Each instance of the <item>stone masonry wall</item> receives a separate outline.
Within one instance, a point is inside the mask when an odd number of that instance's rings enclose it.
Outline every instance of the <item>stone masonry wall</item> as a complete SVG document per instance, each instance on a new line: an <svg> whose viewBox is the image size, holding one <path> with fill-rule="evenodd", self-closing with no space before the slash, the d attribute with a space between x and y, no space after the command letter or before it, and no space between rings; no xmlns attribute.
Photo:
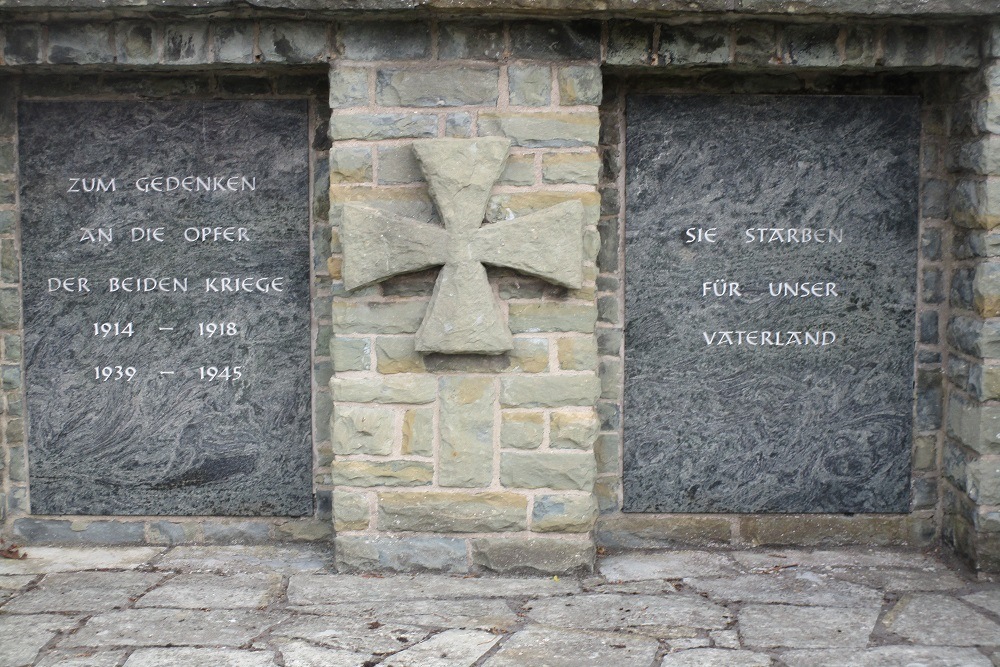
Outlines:
<svg viewBox="0 0 1000 667"><path fill-rule="evenodd" d="M488 221L512 219L569 200L581 200L585 209L586 281L581 289L569 290L512 271L490 269L491 281L507 312L515 343L512 352L498 356L418 354L413 343L439 269L401 276L347 294L334 283L332 359L334 363L333 461L319 472L320 488L332 488L338 567L347 568L441 569L458 573L477 568L553 572L590 567L595 553L590 533L595 519L593 441L599 428L593 406L598 394L594 260L597 252L598 105L601 94L599 26L405 23L354 24L342 33L343 55L331 66L331 222L334 234L330 273L336 279L340 266L338 228L342 204L355 202L422 221L438 221L411 144L420 138L503 136L514 144L487 211Z"/></svg>
<svg viewBox="0 0 1000 667"><path fill-rule="evenodd" d="M956 228L952 251L954 264L950 295L951 317L948 324L949 359L947 369L949 388L947 419L947 437L943 458L944 538L978 568L989 571L1000 571L1000 233L997 229L1000 224L1000 25L994 25L985 52L986 58L982 70L967 79L964 98L953 108L952 145L948 163L956 179L951 215Z"/></svg>

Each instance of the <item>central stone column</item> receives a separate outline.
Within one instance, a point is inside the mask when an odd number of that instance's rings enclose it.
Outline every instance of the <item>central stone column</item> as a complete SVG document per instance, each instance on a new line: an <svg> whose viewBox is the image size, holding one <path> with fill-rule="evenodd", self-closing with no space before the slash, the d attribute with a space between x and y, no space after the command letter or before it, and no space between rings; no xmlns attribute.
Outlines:
<svg viewBox="0 0 1000 667"><path fill-rule="evenodd" d="M594 497L597 379L595 260L598 243L598 106L601 96L599 26L536 23L463 25L355 24L344 32L343 56L331 66L330 154L332 258L333 452L319 452L330 466L320 470L319 488L332 488L337 562L341 569L562 572L593 567L592 531L597 509ZM472 288L452 266L485 273L489 288ZM464 172L440 161L442 151L468 163L469 184L458 183ZM493 138L487 141L437 145L430 139Z"/></svg>

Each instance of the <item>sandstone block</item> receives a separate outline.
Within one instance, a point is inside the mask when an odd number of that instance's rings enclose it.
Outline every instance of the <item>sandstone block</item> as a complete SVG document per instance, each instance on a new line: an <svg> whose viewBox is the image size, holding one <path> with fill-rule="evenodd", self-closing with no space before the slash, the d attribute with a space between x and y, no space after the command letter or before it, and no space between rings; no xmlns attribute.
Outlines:
<svg viewBox="0 0 1000 667"><path fill-rule="evenodd" d="M527 186L535 184L534 156L530 154L526 155L519 155L509 156L498 183L502 185ZM13 163L13 157L11 154L11 166Z"/></svg>
<svg viewBox="0 0 1000 667"><path fill-rule="evenodd" d="M41 43L41 26L37 24L12 24L5 26L5 32L4 57L6 64L11 65L39 63L41 59L40 47Z"/></svg>
<svg viewBox="0 0 1000 667"><path fill-rule="evenodd" d="M980 454L1000 454L1000 407L976 404L963 399L956 393L952 393L949 401L947 419L947 433Z"/></svg>
<svg viewBox="0 0 1000 667"><path fill-rule="evenodd" d="M432 456L434 435L433 420L433 410L428 408L406 410L403 418L401 451L403 455Z"/></svg>
<svg viewBox="0 0 1000 667"><path fill-rule="evenodd" d="M991 318L984 320L963 316L954 316L949 321L947 331L948 342L957 349L970 355L982 358L1000 358L1000 318ZM0 292L0 306L2 306L2 292Z"/></svg>
<svg viewBox="0 0 1000 667"><path fill-rule="evenodd" d="M652 25L643 23L622 21L611 23L609 33L607 55L605 61L607 65L648 65L651 59L653 29Z"/></svg>
<svg viewBox="0 0 1000 667"><path fill-rule="evenodd" d="M557 341L557 350L560 368L564 370L596 370L598 365L597 352L597 342L593 336L582 337L562 338Z"/></svg>
<svg viewBox="0 0 1000 667"><path fill-rule="evenodd" d="M420 404L433 402L437 393L437 383L434 377L418 374L399 374L378 378L354 378L334 377L329 384L335 401L366 403L405 403Z"/></svg>
<svg viewBox="0 0 1000 667"><path fill-rule="evenodd" d="M473 565L503 574L522 573L562 574L577 571L589 572L593 570L595 547L589 539L572 540L544 538L508 538L486 538L474 539L472 543L472 553Z"/></svg>
<svg viewBox="0 0 1000 667"><path fill-rule="evenodd" d="M329 73L329 81L330 89L329 100L330 108L334 109L358 106L365 106L369 103L368 88L368 79L367 70L358 68L332 67Z"/></svg>
<svg viewBox="0 0 1000 667"><path fill-rule="evenodd" d="M992 229L1000 224L1000 177L989 177L984 181L962 180L955 185L952 201L952 218L958 226L973 228Z"/></svg>
<svg viewBox="0 0 1000 667"><path fill-rule="evenodd" d="M622 364L620 360L615 358L602 360L599 367L599 374L602 386L601 397L607 399L616 400L621 392L623 380L622 373Z"/></svg>
<svg viewBox="0 0 1000 667"><path fill-rule="evenodd" d="M494 385L492 377L442 377L440 383L440 445L439 482L441 486L464 487L479 487L488 486L492 478L493 460L493 423Z"/></svg>
<svg viewBox="0 0 1000 667"><path fill-rule="evenodd" d="M596 500L592 495L547 494L536 496L532 514L531 530L538 532L588 532L593 528L598 512Z"/></svg>
<svg viewBox="0 0 1000 667"><path fill-rule="evenodd" d="M600 67L596 65L574 66L559 68L557 78L560 95L560 104L565 106L574 105L599 105L602 97L602 77Z"/></svg>
<svg viewBox="0 0 1000 667"><path fill-rule="evenodd" d="M425 58L430 54L431 31L428 24L409 21L405 22L380 20L376 21L353 21L343 26L339 36L343 47L343 57L348 60L372 61L383 60L407 60Z"/></svg>
<svg viewBox="0 0 1000 667"><path fill-rule="evenodd" d="M586 153L549 153L544 155L542 161L542 172L544 182L552 184L584 184L597 185L600 163L596 151Z"/></svg>
<svg viewBox="0 0 1000 667"><path fill-rule="evenodd" d="M730 44L729 31L713 25L696 26L661 26L659 53L659 63L666 65L718 64L729 62Z"/></svg>
<svg viewBox="0 0 1000 667"><path fill-rule="evenodd" d="M597 309L593 303L571 303L547 301L528 303L510 303L509 308L509 325L513 333L531 333L561 331L590 333L594 331L597 319Z"/></svg>
<svg viewBox="0 0 1000 667"><path fill-rule="evenodd" d="M387 455L392 452L394 433L395 410L379 407L367 407L343 405L336 405L334 409L333 422L333 453L339 455L361 454L380 455Z"/></svg>
<svg viewBox="0 0 1000 667"><path fill-rule="evenodd" d="M502 410L500 442L502 448L537 449L542 443L544 435L544 413L533 411L514 411Z"/></svg>
<svg viewBox="0 0 1000 667"><path fill-rule="evenodd" d="M468 571L467 553L465 541L461 539L437 537L421 537L397 538L362 536L337 536L334 541L337 567L339 572L383 570L406 572L432 571L460 574Z"/></svg>
<svg viewBox="0 0 1000 667"><path fill-rule="evenodd" d="M333 497L334 530L339 531L364 530L369 527L370 517L370 511L368 499L365 494L339 490L334 490Z"/></svg>
<svg viewBox="0 0 1000 667"><path fill-rule="evenodd" d="M352 139L371 140L406 138L429 138L437 135L437 117L431 114L409 113L384 113L382 114L348 114L332 116L330 122L330 138L335 141Z"/></svg>
<svg viewBox="0 0 1000 667"><path fill-rule="evenodd" d="M575 22L557 21L519 21L510 25L512 55L516 58L532 60L598 60L600 53L600 28L597 23L586 21Z"/></svg>
<svg viewBox="0 0 1000 667"><path fill-rule="evenodd" d="M335 460L331 467L331 481L332 485L364 487L384 486L388 487L429 485L433 478L433 466L429 463L410 461L369 461Z"/></svg>
<svg viewBox="0 0 1000 667"><path fill-rule="evenodd" d="M620 463L621 437L617 434L601 434L596 440L594 444L594 451L598 474L618 474Z"/></svg>
<svg viewBox="0 0 1000 667"><path fill-rule="evenodd" d="M385 333L390 334L415 333L419 327L427 307L426 301L409 301L390 303L350 301L333 301L332 312L332 320L334 331L338 333Z"/></svg>
<svg viewBox="0 0 1000 667"><path fill-rule="evenodd" d="M329 158L330 182L334 184L351 183L363 183L372 181L372 152L370 147L335 147L330 151Z"/></svg>
<svg viewBox="0 0 1000 667"><path fill-rule="evenodd" d="M515 146L532 147L565 147L596 146L599 138L599 121L597 113L569 113L547 112L519 113L490 111L481 113L479 119L480 136L504 136L512 140Z"/></svg>
<svg viewBox="0 0 1000 667"><path fill-rule="evenodd" d="M476 493L405 492L385 492L378 495L379 526L387 530L421 532L499 532L525 530L527 525L527 498L521 494L502 492Z"/></svg>
<svg viewBox="0 0 1000 667"><path fill-rule="evenodd" d="M543 338L515 338L512 351L508 355L510 363L510 370L518 370L528 373L539 373L547 370L549 361L548 340Z"/></svg>
<svg viewBox="0 0 1000 667"><path fill-rule="evenodd" d="M537 452L525 453L505 452L501 454L500 469L501 484L509 488L524 488L528 489L547 488L558 490L592 490L596 473L596 467L593 454L589 452Z"/></svg>
<svg viewBox="0 0 1000 667"><path fill-rule="evenodd" d="M448 114L446 117L445 134L446 137L466 138L471 137L472 121L472 116L468 113L462 112Z"/></svg>
<svg viewBox="0 0 1000 667"><path fill-rule="evenodd" d="M596 413L593 409L584 411L560 411L551 413L550 439L552 448L563 448L587 450L591 450L598 434L599 424Z"/></svg>
<svg viewBox="0 0 1000 667"><path fill-rule="evenodd" d="M15 156L13 143L6 143L4 144L0 144L0 173L10 173L14 171Z"/></svg>
<svg viewBox="0 0 1000 667"><path fill-rule="evenodd" d="M613 548L648 548L692 545L715 546L728 544L731 540L732 526L729 519L712 515L664 517L644 514L618 514L601 517L598 522L595 536L598 544ZM609 484L607 501L611 507L617 508L617 490ZM605 501L598 495L599 502L603 511ZM603 478L598 482L613 481L613 478ZM602 484L598 483L597 490L601 490Z"/></svg>
<svg viewBox="0 0 1000 667"><path fill-rule="evenodd" d="M379 148L379 170L378 183L383 184L402 184L423 181L423 176L411 146L388 146Z"/></svg>
<svg viewBox="0 0 1000 667"><path fill-rule="evenodd" d="M1000 135L988 135L966 143L961 144L958 149L957 162L960 167L982 175L1000 175ZM1000 72L1000 67L996 68Z"/></svg>
<svg viewBox="0 0 1000 667"><path fill-rule="evenodd" d="M368 370L370 366L371 348L370 341L365 338L350 338L339 336L333 336L330 341L330 351L335 371L351 371Z"/></svg>
<svg viewBox="0 0 1000 667"><path fill-rule="evenodd" d="M840 27L836 25L813 26L795 25L785 26L784 35L784 49L783 60L790 64L803 67L836 67L840 65L840 58L838 46L838 41L840 34Z"/></svg>
<svg viewBox="0 0 1000 667"><path fill-rule="evenodd" d="M482 23L470 24L462 22L444 22L439 25L439 58L443 60L458 59L485 60L499 60L503 54L503 26L499 23Z"/></svg>
<svg viewBox="0 0 1000 667"><path fill-rule="evenodd" d="M114 54L107 24L79 23L56 23L49 26L48 53L48 62L55 64L100 64L113 62Z"/></svg>
<svg viewBox="0 0 1000 667"><path fill-rule="evenodd" d="M546 106L551 102L552 79L551 68L544 66L531 65L523 66L513 65L508 68L509 94L510 104L517 106Z"/></svg>
<svg viewBox="0 0 1000 667"><path fill-rule="evenodd" d="M117 22L115 28L117 61L122 64L147 65L156 63L158 58L156 46L159 34L159 27L152 23L140 22ZM223 42L217 37L216 43L220 61L224 55L230 55L230 50L222 48ZM252 37L249 55L252 59ZM219 25L216 29L217 33L224 27ZM224 31L222 39L226 38Z"/></svg>
<svg viewBox="0 0 1000 667"><path fill-rule="evenodd" d="M215 24L213 32L213 44L216 54L216 61L224 63L249 64L254 62L254 40L255 26L252 21L231 21Z"/></svg>
<svg viewBox="0 0 1000 667"><path fill-rule="evenodd" d="M163 59L165 63L180 64L192 64L205 63L208 58L208 23L192 21L165 25L164 32Z"/></svg>
<svg viewBox="0 0 1000 667"><path fill-rule="evenodd" d="M496 106L498 95L499 69L475 69L467 67L444 67L428 70L380 70L377 75L376 98L379 103L388 106L436 107L473 105L482 106Z"/></svg>
<svg viewBox="0 0 1000 667"><path fill-rule="evenodd" d="M570 201L578 201L583 204L584 212L583 221L584 227L597 224L599 218L600 204L600 195L596 192L573 192L543 191L533 192L499 194L492 197L487 210L487 218L493 222L497 222L514 218L533 213Z"/></svg>
<svg viewBox="0 0 1000 667"><path fill-rule="evenodd" d="M1000 456L985 456L971 463L967 467L968 491L970 499L981 505L1000 505Z"/></svg>
<svg viewBox="0 0 1000 667"><path fill-rule="evenodd" d="M377 337L375 346L378 372L385 374L408 373L419 373L426 371L423 356L415 351L415 342L413 337Z"/></svg>
<svg viewBox="0 0 1000 667"><path fill-rule="evenodd" d="M511 376L501 379L501 404L505 407L553 407L594 405L600 390L599 380L592 374Z"/></svg>
<svg viewBox="0 0 1000 667"><path fill-rule="evenodd" d="M286 22L266 23L261 26L259 39L262 59L266 62L300 63L323 62L329 59L329 46L327 34L327 24L320 22L300 22Z"/></svg>
<svg viewBox="0 0 1000 667"><path fill-rule="evenodd" d="M972 290L973 304L977 313L984 317L995 317L1000 315L1000 262L983 262L976 267L971 286Z"/></svg>

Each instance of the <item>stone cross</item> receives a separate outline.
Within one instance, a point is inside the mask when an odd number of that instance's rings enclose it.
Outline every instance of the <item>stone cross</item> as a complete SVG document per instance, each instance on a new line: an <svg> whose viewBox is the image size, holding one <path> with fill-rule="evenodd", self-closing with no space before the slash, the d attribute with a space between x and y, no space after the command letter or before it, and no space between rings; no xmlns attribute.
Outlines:
<svg viewBox="0 0 1000 667"><path fill-rule="evenodd" d="M413 149L445 227L400 217L354 203L345 204L341 232L343 251L343 277L346 289L353 289L399 275L442 265L428 308L416 337L416 349L421 352L499 354L511 350L513 342L500 302L489 283L484 265L507 267L574 289L582 285L583 205L575 199L514 219L483 225L492 187L501 175L510 146L508 139L494 137L473 139L436 139L414 142Z"/></svg>

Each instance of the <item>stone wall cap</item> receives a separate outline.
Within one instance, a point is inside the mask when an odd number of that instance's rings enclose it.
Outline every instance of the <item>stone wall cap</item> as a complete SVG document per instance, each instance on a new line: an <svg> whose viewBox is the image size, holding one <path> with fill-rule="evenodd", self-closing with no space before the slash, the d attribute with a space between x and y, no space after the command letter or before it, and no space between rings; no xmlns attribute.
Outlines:
<svg viewBox="0 0 1000 667"><path fill-rule="evenodd" d="M0 0L0 20L36 17L44 12L46 20L67 14L151 15L161 13L171 15L281 13L309 13L310 18L325 16L396 15L403 18L417 14L492 17L600 18L663 18L707 15L741 17L796 17L915 18L924 17L955 18L973 16L1000 16L1000 7L995 0Z"/></svg>

